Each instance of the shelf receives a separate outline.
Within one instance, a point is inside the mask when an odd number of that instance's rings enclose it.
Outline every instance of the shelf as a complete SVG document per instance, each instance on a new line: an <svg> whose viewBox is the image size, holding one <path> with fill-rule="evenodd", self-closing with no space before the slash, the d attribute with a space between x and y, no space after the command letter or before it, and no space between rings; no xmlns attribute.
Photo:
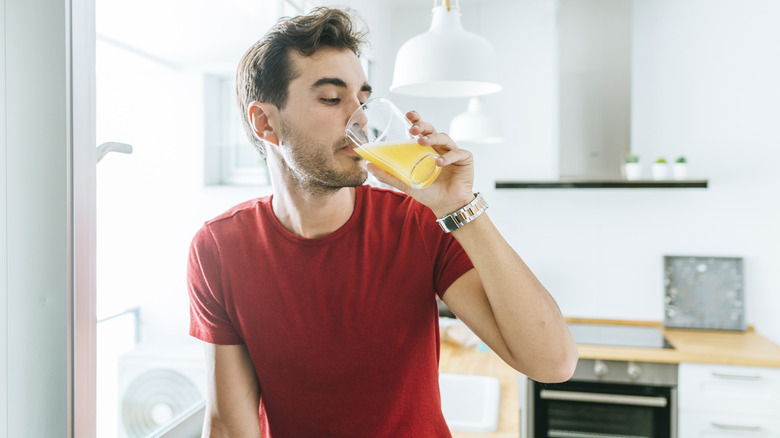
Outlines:
<svg viewBox="0 0 780 438"><path fill-rule="evenodd" d="M642 188L708 188L708 180L636 180L632 181L624 180L550 180L548 181L496 181L495 186L496 189L588 189L621 188L633 189Z"/></svg>

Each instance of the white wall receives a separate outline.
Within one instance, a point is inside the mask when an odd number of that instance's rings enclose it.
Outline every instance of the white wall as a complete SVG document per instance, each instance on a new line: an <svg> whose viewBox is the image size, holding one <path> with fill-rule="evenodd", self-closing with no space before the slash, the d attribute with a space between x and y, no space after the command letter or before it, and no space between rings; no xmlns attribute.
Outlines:
<svg viewBox="0 0 780 438"><path fill-rule="evenodd" d="M663 319L663 255L744 256L745 284L748 323L756 325L757 331L780 344L780 297L776 272L780 262L780 182L773 174L774 163L780 161L780 26L780 3L770 0L661 0L633 2L636 18L632 149L639 153L646 164L661 155L670 160L684 154L690 162L691 177L710 179L709 189L644 189L494 190L491 183L499 179L526 180L557 177L556 74L554 48L555 0L526 0L509 2L461 2L464 27L491 40L501 57L499 65L503 91L485 98L488 109L501 115L507 135L506 145L470 147L477 159L477 188L487 193L491 215L518 252L524 257L558 301L564 313L571 316L656 320ZM392 53L385 53L377 63L390 66L398 48L405 40L429 27L429 6L394 8ZM423 100L391 95L403 108L415 108L445 131L451 117L466 108L466 99ZM377 87L377 95L388 88Z"/></svg>

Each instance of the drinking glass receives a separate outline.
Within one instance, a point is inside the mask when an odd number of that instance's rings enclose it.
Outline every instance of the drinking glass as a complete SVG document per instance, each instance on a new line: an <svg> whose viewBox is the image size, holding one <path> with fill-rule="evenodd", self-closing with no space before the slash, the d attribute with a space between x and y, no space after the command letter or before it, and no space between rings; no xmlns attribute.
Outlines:
<svg viewBox="0 0 780 438"><path fill-rule="evenodd" d="M441 172L441 168L434 163L439 156L430 146L422 146L417 143L417 136L410 134L411 123L399 109L387 98L374 98L367 101L358 108L349 119L346 129L346 135L356 146L355 150L360 156L401 180L413 189L422 189L432 183Z"/></svg>

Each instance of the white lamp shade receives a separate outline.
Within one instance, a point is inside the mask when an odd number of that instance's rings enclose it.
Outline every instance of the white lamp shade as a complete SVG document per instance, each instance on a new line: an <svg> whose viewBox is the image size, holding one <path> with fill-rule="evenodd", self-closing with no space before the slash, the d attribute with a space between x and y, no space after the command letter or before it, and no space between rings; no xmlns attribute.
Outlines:
<svg viewBox="0 0 780 438"><path fill-rule="evenodd" d="M469 102L468 110L454 117L450 125L449 135L455 142L463 142L487 144L491 144L500 143L504 141L501 123L492 115L484 111L482 104L479 97L472 97Z"/></svg>
<svg viewBox="0 0 780 438"><path fill-rule="evenodd" d="M446 6L436 6L433 10L433 19L429 31L411 38L399 49L396 59L394 73L390 91L394 93L424 97L465 97L490 94L501 90L502 86L495 81L496 69L496 57L494 49L486 39L463 29L459 8L453 5L448 12Z"/></svg>

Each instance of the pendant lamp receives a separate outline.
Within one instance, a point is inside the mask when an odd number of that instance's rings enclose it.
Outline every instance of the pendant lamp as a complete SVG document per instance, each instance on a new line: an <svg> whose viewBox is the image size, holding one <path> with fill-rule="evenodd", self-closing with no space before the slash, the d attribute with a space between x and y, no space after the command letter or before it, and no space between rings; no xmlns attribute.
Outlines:
<svg viewBox="0 0 780 438"><path fill-rule="evenodd" d="M462 28L460 9L456 1L456 6L450 5L450 0L443 0L441 4L436 0L433 10L432 23L428 31L412 38L402 45L397 54L393 78L389 91L400 94L427 97L466 97L490 94L500 91L502 87L495 80L497 67L495 51L487 40Z"/></svg>
<svg viewBox="0 0 780 438"><path fill-rule="evenodd" d="M457 142L464 142L486 144L492 144L504 142L503 131L500 122L492 115L485 111L482 103L479 97L472 97L469 102L467 111L457 115L452 119L448 133L451 138Z"/></svg>

